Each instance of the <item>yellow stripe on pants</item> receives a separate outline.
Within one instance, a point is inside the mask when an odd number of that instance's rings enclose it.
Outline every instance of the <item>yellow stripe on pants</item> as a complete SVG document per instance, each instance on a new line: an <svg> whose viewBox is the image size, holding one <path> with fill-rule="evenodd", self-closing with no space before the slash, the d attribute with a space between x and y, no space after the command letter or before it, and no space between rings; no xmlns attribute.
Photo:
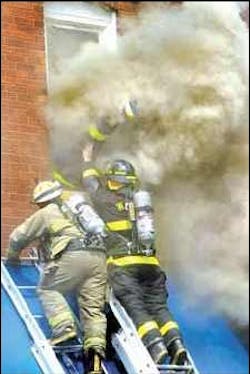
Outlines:
<svg viewBox="0 0 250 374"><path fill-rule="evenodd" d="M59 313L54 316L52 316L48 319L49 323L49 325L53 328L60 324L64 322L70 322L70 323L74 322L74 319L72 315L73 314L68 311L64 311Z"/></svg>
<svg viewBox="0 0 250 374"><path fill-rule="evenodd" d="M125 266L135 264L140 264L159 265L159 262L157 258L153 256L125 256L118 258L113 258L112 256L108 258L107 263L108 264L113 264L119 266Z"/></svg>
<svg viewBox="0 0 250 374"><path fill-rule="evenodd" d="M149 321L143 324L137 329L139 337L142 338L144 336L150 331L154 329L158 329L158 324L154 321Z"/></svg>
<svg viewBox="0 0 250 374"><path fill-rule="evenodd" d="M166 333L172 329L179 329L179 327L177 323L173 321L170 321L168 322L161 327L160 330L161 335L165 335Z"/></svg>

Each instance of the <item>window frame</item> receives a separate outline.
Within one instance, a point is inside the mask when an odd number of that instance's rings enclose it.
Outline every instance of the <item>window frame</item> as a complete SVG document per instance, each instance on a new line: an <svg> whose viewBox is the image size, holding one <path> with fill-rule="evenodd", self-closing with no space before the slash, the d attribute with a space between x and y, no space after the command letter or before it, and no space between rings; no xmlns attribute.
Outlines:
<svg viewBox="0 0 250 374"><path fill-rule="evenodd" d="M48 42L48 27L53 27L65 30L69 29L70 30L81 31L90 33L94 33L98 35L98 42L102 45L111 50L116 49L117 37L117 21L116 12L110 10L110 14L100 8L100 12L104 11L102 16L97 12L98 8L96 6L96 12L90 13L88 8L88 4L81 1L83 8L86 4L86 8L80 15L74 12L73 7L71 13L67 14L51 9L46 9L46 2L44 2L44 10L43 14L44 22L44 34L45 50L46 84L48 95L50 92L50 72L49 65ZM75 2L65 2L70 6Z"/></svg>

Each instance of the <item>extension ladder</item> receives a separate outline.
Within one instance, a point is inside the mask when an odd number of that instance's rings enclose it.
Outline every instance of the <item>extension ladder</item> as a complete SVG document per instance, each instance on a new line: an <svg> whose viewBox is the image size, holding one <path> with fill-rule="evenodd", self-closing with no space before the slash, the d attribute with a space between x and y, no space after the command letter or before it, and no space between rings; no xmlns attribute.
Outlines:
<svg viewBox="0 0 250 374"><path fill-rule="evenodd" d="M31 266L35 267L37 273L32 285L28 284L19 284L13 280L10 274L3 262L1 264L2 280L2 284L8 294L18 313L24 322L33 342L31 350L40 367L43 374L80 374L84 373L82 345L80 340L76 341L76 344L52 347L45 336L47 323L42 308L40 313L32 313L32 306L27 297L25 297L25 292L35 292L39 274L41 268L37 261L37 257L22 259L22 265ZM119 330L111 335L111 342L119 359L122 363L125 369L127 374L199 374L190 354L188 352L188 364L183 366L169 365L156 365L138 335L135 326L125 310L111 292L110 301L110 308L119 325ZM125 374L119 371L114 363L103 361L102 367L105 374Z"/></svg>

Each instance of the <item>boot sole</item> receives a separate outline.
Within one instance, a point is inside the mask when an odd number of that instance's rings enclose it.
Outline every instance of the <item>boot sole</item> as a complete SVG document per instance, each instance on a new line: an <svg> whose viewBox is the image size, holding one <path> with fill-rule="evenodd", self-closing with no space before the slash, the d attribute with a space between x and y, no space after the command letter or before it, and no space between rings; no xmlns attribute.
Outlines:
<svg viewBox="0 0 250 374"><path fill-rule="evenodd" d="M187 354L186 350L182 349L181 349L177 351L174 358L171 362L172 365L185 365L186 362L187 364Z"/></svg>
<svg viewBox="0 0 250 374"><path fill-rule="evenodd" d="M167 351L166 353L162 353L162 355L156 360L156 364L160 364L159 365L163 364L165 360L166 360L168 355L167 356Z"/></svg>

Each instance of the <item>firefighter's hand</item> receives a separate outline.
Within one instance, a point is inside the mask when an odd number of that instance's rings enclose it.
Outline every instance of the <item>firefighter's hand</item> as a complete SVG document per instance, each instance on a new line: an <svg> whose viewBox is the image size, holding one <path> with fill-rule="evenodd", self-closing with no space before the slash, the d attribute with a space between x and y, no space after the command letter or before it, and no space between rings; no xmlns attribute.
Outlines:
<svg viewBox="0 0 250 374"><path fill-rule="evenodd" d="M122 111L123 114L126 119L131 120L137 117L139 112L138 105L138 104L137 100L129 100L125 102L123 106Z"/></svg>
<svg viewBox="0 0 250 374"><path fill-rule="evenodd" d="M89 142L89 144L88 142L82 151L82 158L84 162L88 162L92 161L93 154L94 144L93 142Z"/></svg>

